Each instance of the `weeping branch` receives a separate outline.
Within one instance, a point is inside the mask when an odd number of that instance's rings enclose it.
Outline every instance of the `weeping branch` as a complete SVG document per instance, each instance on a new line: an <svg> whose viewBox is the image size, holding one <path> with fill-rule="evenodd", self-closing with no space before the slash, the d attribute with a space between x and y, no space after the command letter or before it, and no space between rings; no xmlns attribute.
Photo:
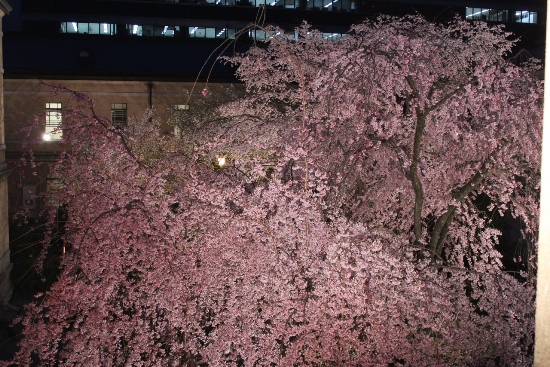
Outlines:
<svg viewBox="0 0 550 367"><path fill-rule="evenodd" d="M452 204L447 207L447 211L438 218L432 231L430 237L429 250L435 255L441 258L442 251L450 226L456 214L456 205ZM453 198L456 202L461 203L481 184L490 173L490 169L485 165L481 171L476 173L469 181L453 194ZM432 259L436 259L433 255Z"/></svg>

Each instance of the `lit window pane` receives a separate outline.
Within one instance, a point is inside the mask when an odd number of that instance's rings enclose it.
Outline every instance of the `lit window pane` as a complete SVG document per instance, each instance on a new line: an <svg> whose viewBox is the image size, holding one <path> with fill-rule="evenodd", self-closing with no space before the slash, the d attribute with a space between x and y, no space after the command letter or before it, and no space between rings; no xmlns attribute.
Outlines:
<svg viewBox="0 0 550 367"><path fill-rule="evenodd" d="M201 27L194 27L195 29L194 33L194 37L200 38L204 38L206 33L206 29Z"/></svg>
<svg viewBox="0 0 550 367"><path fill-rule="evenodd" d="M215 38L216 32L215 33L215 28L206 28L206 38Z"/></svg>
<svg viewBox="0 0 550 367"><path fill-rule="evenodd" d="M116 26L117 25L113 24L102 23L100 27L100 34L107 35L114 35L116 32Z"/></svg>
<svg viewBox="0 0 550 367"><path fill-rule="evenodd" d="M89 23L88 26L88 34L100 34L100 30L99 23Z"/></svg>
<svg viewBox="0 0 550 367"><path fill-rule="evenodd" d="M88 34L89 32L89 24L87 23L77 23L78 31L79 34Z"/></svg>
<svg viewBox="0 0 550 367"><path fill-rule="evenodd" d="M44 141L57 141L62 140L62 131L60 128L62 121L62 116L61 103L46 103L46 118L45 131L43 137Z"/></svg>
<svg viewBox="0 0 550 367"><path fill-rule="evenodd" d="M527 23L536 24L537 22L537 13L524 10L525 11L516 11L515 14L515 19L517 23Z"/></svg>
<svg viewBox="0 0 550 367"><path fill-rule="evenodd" d="M142 31L143 33L142 26L140 25L133 25L129 24L131 25L127 25L128 34L138 36L142 36Z"/></svg>

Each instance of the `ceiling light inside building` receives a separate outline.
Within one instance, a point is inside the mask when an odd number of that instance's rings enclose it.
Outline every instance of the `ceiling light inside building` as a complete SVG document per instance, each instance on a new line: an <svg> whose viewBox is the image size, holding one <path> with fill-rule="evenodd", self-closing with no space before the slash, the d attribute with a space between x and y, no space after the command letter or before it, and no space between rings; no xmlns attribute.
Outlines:
<svg viewBox="0 0 550 367"><path fill-rule="evenodd" d="M476 12L472 14L467 15L466 18L481 14L485 12L487 12L491 9L483 9L482 11Z"/></svg>

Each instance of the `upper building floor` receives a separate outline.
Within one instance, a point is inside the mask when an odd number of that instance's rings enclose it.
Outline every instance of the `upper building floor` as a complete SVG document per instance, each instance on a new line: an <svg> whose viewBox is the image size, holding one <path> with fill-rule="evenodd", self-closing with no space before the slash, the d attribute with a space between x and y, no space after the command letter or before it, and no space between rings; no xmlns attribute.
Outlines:
<svg viewBox="0 0 550 367"><path fill-rule="evenodd" d="M418 13L432 21L446 21L458 15L464 19L505 25L508 31L522 36L520 48L527 48L535 57L542 57L544 53L546 6L538 1L523 1L395 0L378 1L370 0L140 0L14 0L13 11L5 20L5 71L7 77L68 77L156 77L192 79L202 70L212 70L211 77L219 79L231 78L232 70L222 65L207 63L214 49L227 40L240 39L237 47L231 50L243 50L255 40L265 40L274 35L262 29L249 28L251 23L274 24L291 33L301 22L306 21L324 34L325 38L335 40L344 35L351 25L369 17L386 14L399 16Z"/></svg>

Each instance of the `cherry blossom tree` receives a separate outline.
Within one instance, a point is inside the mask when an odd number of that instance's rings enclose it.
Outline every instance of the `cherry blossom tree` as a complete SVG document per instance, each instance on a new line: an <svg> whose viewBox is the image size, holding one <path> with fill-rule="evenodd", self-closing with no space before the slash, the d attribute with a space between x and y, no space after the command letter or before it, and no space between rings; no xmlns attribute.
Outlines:
<svg viewBox="0 0 550 367"><path fill-rule="evenodd" d="M55 191L69 212L63 239L70 245L57 281L23 319L25 337L14 360L21 365L39 365L308 366L530 366L534 324L534 273L508 274L502 265L498 219L507 213L521 223L525 239L536 233L541 132L541 84L534 78L535 62L518 67L505 59L515 44L500 27L457 20L445 25L431 24L418 17L396 18L383 17L354 26L346 36L334 42L305 24L290 36L278 29L269 29L273 38L225 61L235 64L248 94L221 107L212 122L202 122L191 138L164 136L149 114L124 132L94 113L91 99L73 92L62 128L66 149L50 171L63 182L64 189Z"/></svg>

